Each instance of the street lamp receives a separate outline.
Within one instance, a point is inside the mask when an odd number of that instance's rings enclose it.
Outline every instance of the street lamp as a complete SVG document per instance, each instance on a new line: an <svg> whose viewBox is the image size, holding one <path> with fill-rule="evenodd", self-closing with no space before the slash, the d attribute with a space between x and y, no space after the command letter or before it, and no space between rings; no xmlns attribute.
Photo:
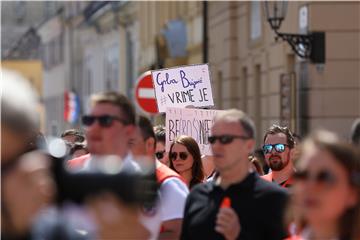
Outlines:
<svg viewBox="0 0 360 240"><path fill-rule="evenodd" d="M284 33L278 32L282 22L285 18L287 10L287 1L264 1L264 10L266 18L269 23L271 27L277 35L275 39L281 38L283 40L288 42L293 50L298 56L302 58L306 58L310 59L312 63L321 64L325 63L325 32L311 32L308 34L296 34Z"/></svg>

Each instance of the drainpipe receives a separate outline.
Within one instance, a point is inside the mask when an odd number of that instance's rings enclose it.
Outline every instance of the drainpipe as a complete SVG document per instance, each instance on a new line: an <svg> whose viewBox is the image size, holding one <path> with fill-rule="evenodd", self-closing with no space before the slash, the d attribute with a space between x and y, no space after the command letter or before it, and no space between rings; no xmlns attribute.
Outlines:
<svg viewBox="0 0 360 240"><path fill-rule="evenodd" d="M208 62L208 3L207 1L203 1L203 62L206 63Z"/></svg>

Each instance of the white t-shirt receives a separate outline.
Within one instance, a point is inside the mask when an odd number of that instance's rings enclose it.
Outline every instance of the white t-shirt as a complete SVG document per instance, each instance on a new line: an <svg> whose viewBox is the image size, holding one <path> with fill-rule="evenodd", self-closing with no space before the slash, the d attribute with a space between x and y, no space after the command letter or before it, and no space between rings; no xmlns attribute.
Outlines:
<svg viewBox="0 0 360 240"><path fill-rule="evenodd" d="M133 172L133 171L137 172L141 170L139 164L133 160L133 156L129 152L123 160L118 156L114 155L90 155L90 158L86 161L85 162L83 168L80 170L84 171L97 172L99 171L102 172L111 164L112 169L114 169L118 168L122 171Z"/></svg>
<svg viewBox="0 0 360 240"><path fill-rule="evenodd" d="M160 187L162 221L166 221L176 219L183 218L185 203L187 196L189 192L188 188L185 183L180 180L179 178L175 177L170 177L163 182Z"/></svg>
<svg viewBox="0 0 360 240"><path fill-rule="evenodd" d="M142 211L141 222L151 233L150 239L158 239L159 234L162 222L175 219L182 219L185 205L186 198L189 192L189 191L185 183L182 182L179 178L175 177L170 177L163 182L160 186L159 193L159 198L154 208L150 210Z"/></svg>

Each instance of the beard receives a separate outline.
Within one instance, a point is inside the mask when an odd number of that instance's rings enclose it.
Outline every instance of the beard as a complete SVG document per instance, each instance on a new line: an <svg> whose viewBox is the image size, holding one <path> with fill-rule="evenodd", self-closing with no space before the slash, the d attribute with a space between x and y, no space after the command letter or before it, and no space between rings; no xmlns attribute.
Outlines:
<svg viewBox="0 0 360 240"><path fill-rule="evenodd" d="M289 159L287 159L284 163L281 158L282 157L276 156L271 156L269 160L269 164L271 169L274 171L280 171L285 168L288 164L289 163Z"/></svg>

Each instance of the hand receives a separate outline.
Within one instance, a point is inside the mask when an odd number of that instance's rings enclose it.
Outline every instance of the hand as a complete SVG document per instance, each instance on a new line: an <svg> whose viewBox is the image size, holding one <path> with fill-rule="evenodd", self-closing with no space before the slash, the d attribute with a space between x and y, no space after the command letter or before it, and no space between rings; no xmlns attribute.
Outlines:
<svg viewBox="0 0 360 240"><path fill-rule="evenodd" d="M140 223L139 218L139 214L138 209L132 206L126 205L119 200L114 194L110 193L104 193L96 196L93 196L87 200L86 205L90 213L93 217L98 227L99 233L99 239L148 239L150 235L149 231Z"/></svg>
<svg viewBox="0 0 360 240"><path fill-rule="evenodd" d="M233 240L237 238L240 233L241 229L239 219L236 213L232 208L226 207L224 208L220 208L218 214L217 213L216 225L215 230L224 236L226 240Z"/></svg>

